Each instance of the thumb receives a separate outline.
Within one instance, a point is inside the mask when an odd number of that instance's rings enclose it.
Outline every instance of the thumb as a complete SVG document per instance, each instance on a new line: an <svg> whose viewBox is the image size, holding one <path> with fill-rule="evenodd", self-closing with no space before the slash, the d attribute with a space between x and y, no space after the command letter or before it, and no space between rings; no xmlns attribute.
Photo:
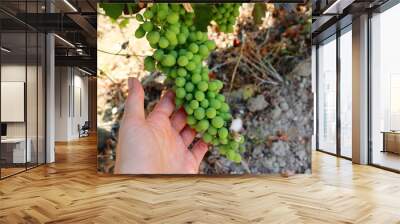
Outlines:
<svg viewBox="0 0 400 224"><path fill-rule="evenodd" d="M133 78L132 77L128 78L128 96L125 102L125 109L124 116L129 117L134 117L138 119L143 119L143 121L145 117L144 106L144 91L142 86L140 82L137 78Z"/></svg>

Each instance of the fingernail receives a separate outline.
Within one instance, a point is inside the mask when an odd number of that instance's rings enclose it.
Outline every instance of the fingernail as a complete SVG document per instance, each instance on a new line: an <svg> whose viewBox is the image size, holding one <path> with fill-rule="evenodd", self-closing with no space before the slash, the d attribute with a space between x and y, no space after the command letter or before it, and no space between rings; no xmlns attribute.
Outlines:
<svg viewBox="0 0 400 224"><path fill-rule="evenodd" d="M129 90L133 89L134 83L134 79L131 77L129 77L128 80L128 88Z"/></svg>

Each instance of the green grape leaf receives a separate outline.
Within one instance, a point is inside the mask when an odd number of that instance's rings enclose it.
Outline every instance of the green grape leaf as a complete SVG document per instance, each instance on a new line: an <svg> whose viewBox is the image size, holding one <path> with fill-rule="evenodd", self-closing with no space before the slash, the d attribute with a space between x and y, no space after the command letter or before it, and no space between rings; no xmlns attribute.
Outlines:
<svg viewBox="0 0 400 224"><path fill-rule="evenodd" d="M196 3L198 4L191 4L195 14L194 23L193 23L197 30L204 32L208 31L207 30L207 27L210 23L212 18L211 17L210 12L211 14L211 10L212 4L202 4Z"/></svg>
<svg viewBox="0 0 400 224"><path fill-rule="evenodd" d="M105 14L114 20L118 19L121 15L125 7L125 4L123 3L101 3L100 6L105 12Z"/></svg>
<svg viewBox="0 0 400 224"><path fill-rule="evenodd" d="M255 24L258 25L262 23L262 19L265 17L266 11L266 4L264 3L256 3L254 6L253 12L252 13L253 19Z"/></svg>

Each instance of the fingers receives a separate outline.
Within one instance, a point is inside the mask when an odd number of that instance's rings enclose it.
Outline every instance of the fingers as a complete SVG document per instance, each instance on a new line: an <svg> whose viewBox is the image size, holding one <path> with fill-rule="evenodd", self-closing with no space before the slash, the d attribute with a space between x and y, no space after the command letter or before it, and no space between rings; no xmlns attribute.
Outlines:
<svg viewBox="0 0 400 224"><path fill-rule="evenodd" d="M165 116L170 117L174 110L175 110L174 97L174 93L170 91L168 91L161 99L157 104L154 109L149 116L150 117L161 114Z"/></svg>
<svg viewBox="0 0 400 224"><path fill-rule="evenodd" d="M132 77L128 78L128 96L125 103L125 108L124 115L126 116L130 116L135 117L139 119L143 119L145 118L144 105L144 91L142 86L140 82L137 78L133 78Z"/></svg>
<svg viewBox="0 0 400 224"><path fill-rule="evenodd" d="M186 124L186 120L187 118L186 114L182 108L180 109L172 115L171 120L172 127L178 132L181 132L183 128L184 128Z"/></svg>
<svg viewBox="0 0 400 224"><path fill-rule="evenodd" d="M195 137L196 133L193 129L188 126L186 126L180 134L185 145L187 147L192 143Z"/></svg>
<svg viewBox="0 0 400 224"><path fill-rule="evenodd" d="M194 157L195 158L197 163L197 167L199 166L205 154L208 150L208 145L204 142L201 140L200 140L196 142L191 151Z"/></svg>

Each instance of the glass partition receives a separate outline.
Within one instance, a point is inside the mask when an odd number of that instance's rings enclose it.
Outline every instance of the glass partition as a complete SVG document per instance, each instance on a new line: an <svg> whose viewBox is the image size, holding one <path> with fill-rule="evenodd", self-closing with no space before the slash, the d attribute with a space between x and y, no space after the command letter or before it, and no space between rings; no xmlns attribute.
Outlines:
<svg viewBox="0 0 400 224"><path fill-rule="evenodd" d="M45 50L45 35L34 28L18 20L17 17L24 16L24 12L33 13L37 13L43 10L44 1L0 1L0 38L0 51L1 55L0 60L0 91L1 95L0 100L0 112L1 133L0 156L0 178L4 178L36 166L45 163L45 62L46 55Z"/></svg>
<svg viewBox="0 0 400 224"><path fill-rule="evenodd" d="M336 92L336 79L337 75L336 70L336 36L334 36L318 47L318 113L317 117L318 121L318 149L327 152L336 154Z"/></svg>
<svg viewBox="0 0 400 224"><path fill-rule="evenodd" d="M383 12L375 15L371 18L372 39L371 54L372 58L371 87L371 119L371 138L372 142L371 159L372 164L400 171L400 102L399 98L400 94L400 66L398 54L400 51L399 38L400 40L400 30L393 27L398 27L398 21L400 21L400 5L397 5Z"/></svg>
<svg viewBox="0 0 400 224"><path fill-rule="evenodd" d="M26 91L27 87L26 82L27 69L26 62L27 57L26 38L26 32L12 32L6 33L2 32L1 37L2 54L1 61L1 104L0 108L1 112L1 123L2 129L1 146L1 154L2 164L1 169L2 178L26 170L26 163L31 161L31 152L28 144L28 150L26 150L27 145L26 136L27 132L25 107Z"/></svg>
<svg viewBox="0 0 400 224"><path fill-rule="evenodd" d="M353 157L352 156L352 37L351 26L348 26L342 33L340 37L340 140L340 155L349 158Z"/></svg>

